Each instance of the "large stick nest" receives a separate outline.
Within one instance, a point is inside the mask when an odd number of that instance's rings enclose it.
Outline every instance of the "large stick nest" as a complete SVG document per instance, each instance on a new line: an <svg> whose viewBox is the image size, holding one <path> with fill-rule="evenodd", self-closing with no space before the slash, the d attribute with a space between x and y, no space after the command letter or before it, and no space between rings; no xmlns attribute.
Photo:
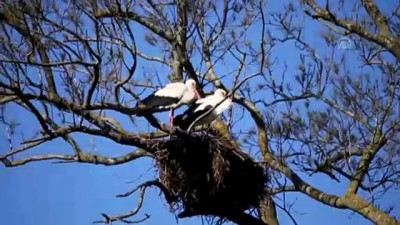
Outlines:
<svg viewBox="0 0 400 225"><path fill-rule="evenodd" d="M235 148L228 140L207 134L195 134L186 138L172 138L165 144L163 149L156 152L156 159L159 169L159 175L160 181L168 191L173 199L170 203L176 210L181 209L179 217L187 217L197 215L219 215L224 212L235 211L239 210L242 211L258 206L259 201L265 194L265 185L267 181L267 176L264 169L253 161L251 157L240 150Z"/></svg>

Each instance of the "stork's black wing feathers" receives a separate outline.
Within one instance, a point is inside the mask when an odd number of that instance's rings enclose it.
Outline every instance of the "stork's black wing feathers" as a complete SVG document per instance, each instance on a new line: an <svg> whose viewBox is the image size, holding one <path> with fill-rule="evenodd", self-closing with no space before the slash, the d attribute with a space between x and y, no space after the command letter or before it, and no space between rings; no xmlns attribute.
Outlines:
<svg viewBox="0 0 400 225"><path fill-rule="evenodd" d="M200 110L195 112L196 108L200 105L195 105L191 107L190 107L183 113L175 117L173 121L173 125L179 127L180 129L187 130L190 125L199 117L203 115L205 113L213 107L211 105L207 105L203 110Z"/></svg>
<svg viewBox="0 0 400 225"><path fill-rule="evenodd" d="M153 93L141 101L142 104L148 106L148 107L165 106L169 106L175 103L176 103L180 100L179 98L164 96L158 96Z"/></svg>
<svg viewBox="0 0 400 225"><path fill-rule="evenodd" d="M141 99L140 104L138 103L137 102L136 107L138 107L141 105L143 105L147 107L153 108L157 107L159 109L165 109L174 104L178 102L179 102L180 99L178 98L162 96L159 96L155 95L155 92L153 93L142 100ZM140 112L137 112L136 116L142 116L144 115Z"/></svg>

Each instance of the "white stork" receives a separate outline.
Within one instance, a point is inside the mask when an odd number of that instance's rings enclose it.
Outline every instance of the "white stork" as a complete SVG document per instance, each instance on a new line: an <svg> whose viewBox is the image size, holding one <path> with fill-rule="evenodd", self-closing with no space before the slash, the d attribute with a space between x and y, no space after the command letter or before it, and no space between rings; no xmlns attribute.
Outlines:
<svg viewBox="0 0 400 225"><path fill-rule="evenodd" d="M193 126L203 125L204 124L208 124L217 119L220 114L232 106L232 102L231 98L226 98L226 91L222 89L217 89L214 94L198 100L195 102L195 106L188 109L182 114L175 117L173 125L185 130L189 128L194 121L198 118L207 112L214 107L214 110L207 115L197 121ZM219 105L215 107L218 103Z"/></svg>
<svg viewBox="0 0 400 225"><path fill-rule="evenodd" d="M169 117L171 125L173 123L174 109L175 109L185 104L190 104L195 100L200 98L200 97L195 80L189 78L185 83L179 82L170 83L161 89L156 91L144 99L140 101L141 104L150 107L155 107L158 109L170 109Z"/></svg>

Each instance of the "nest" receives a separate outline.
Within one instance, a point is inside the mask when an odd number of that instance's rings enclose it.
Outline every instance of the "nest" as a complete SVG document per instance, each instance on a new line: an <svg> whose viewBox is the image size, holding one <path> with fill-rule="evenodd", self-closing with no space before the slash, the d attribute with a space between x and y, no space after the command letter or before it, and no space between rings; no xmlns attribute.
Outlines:
<svg viewBox="0 0 400 225"><path fill-rule="evenodd" d="M158 165L160 182L165 186L171 196L171 204L175 210L180 210L179 216L180 218L198 215L220 215L224 212L235 211L239 210L242 211L256 207L258 207L260 199L264 197L267 178L264 168L254 162L250 156L237 149L227 140L207 134L195 134L186 138L175 138L168 140L163 149L156 152L156 160Z"/></svg>

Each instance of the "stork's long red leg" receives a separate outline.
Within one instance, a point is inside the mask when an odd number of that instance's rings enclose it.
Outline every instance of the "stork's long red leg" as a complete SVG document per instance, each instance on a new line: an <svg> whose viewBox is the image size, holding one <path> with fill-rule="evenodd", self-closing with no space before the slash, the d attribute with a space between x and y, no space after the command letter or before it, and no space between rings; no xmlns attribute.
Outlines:
<svg viewBox="0 0 400 225"><path fill-rule="evenodd" d="M171 128L173 125L174 113L174 109L172 108L171 107L169 115L170 124Z"/></svg>

